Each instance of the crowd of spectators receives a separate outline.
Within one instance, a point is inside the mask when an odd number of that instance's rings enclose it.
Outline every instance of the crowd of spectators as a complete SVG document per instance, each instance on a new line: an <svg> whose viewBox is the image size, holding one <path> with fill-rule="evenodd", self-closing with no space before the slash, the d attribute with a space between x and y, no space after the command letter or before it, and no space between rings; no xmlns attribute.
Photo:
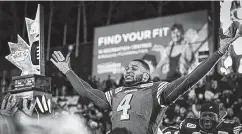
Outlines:
<svg viewBox="0 0 242 134"><path fill-rule="evenodd" d="M194 87L181 97L167 109L163 124L165 126L176 126L178 127L180 122L184 119L190 117L194 117L194 118L198 117L201 106L201 104L207 101L215 101L219 103L221 112L221 117L226 114L225 119L232 120L234 120L239 123L242 121L242 98L241 100L242 94L242 75L237 73L232 73L228 75L223 75L209 76L204 79L195 85Z"/></svg>
<svg viewBox="0 0 242 134"><path fill-rule="evenodd" d="M232 73L228 75L221 75L217 74L208 76L192 87L192 89L187 92L168 108L165 114L165 118L163 120L163 126L179 126L179 123L184 119L188 117L198 117L199 110L202 103L207 102L205 101L215 100L220 103L220 107L223 112L221 114L227 113L226 119L234 120L238 122L242 121L242 81L242 74ZM64 114L75 114L80 116L78 117L85 119L87 125L94 134L100 134L105 133L110 130L111 126L110 118L112 113L108 111L101 110L92 103L86 99L78 95L66 79L65 82L60 84L63 86L58 86L55 84L52 85L53 99L53 105L54 111L58 112L58 111ZM92 87L105 92L112 89L117 87L123 85L123 79L120 79L118 83L114 80L109 75L106 80L102 81L94 76L94 77L89 76L87 81ZM1 80L1 89L5 87L4 91L5 90L11 89L12 85L9 80ZM154 78L153 81L159 81L159 78Z"/></svg>

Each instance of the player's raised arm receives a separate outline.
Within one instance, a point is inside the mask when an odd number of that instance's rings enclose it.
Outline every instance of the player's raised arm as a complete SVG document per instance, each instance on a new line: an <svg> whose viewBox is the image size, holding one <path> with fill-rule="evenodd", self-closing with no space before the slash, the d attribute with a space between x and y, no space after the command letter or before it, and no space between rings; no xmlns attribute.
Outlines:
<svg viewBox="0 0 242 134"><path fill-rule="evenodd" d="M220 48L215 52L206 60L203 62L197 67L189 74L174 81L166 86L161 94L160 99L161 99L160 102L164 102L164 104L170 104L176 100L179 96L183 94L207 74L215 65L220 59L227 51L232 42L236 40L237 38L241 36L241 29L240 27L236 28L238 29L239 33L232 37L226 36L220 36Z"/></svg>
<svg viewBox="0 0 242 134"><path fill-rule="evenodd" d="M65 74L72 85L77 92L82 96L89 99L91 101L96 105L103 109L108 109L110 108L109 101L108 101L105 93L99 90L95 89L94 89L86 82L77 76L75 72L71 69L70 64L70 54L71 53L67 54L66 59L60 51L54 51L53 55L52 53L52 58L50 59L53 63L61 72Z"/></svg>

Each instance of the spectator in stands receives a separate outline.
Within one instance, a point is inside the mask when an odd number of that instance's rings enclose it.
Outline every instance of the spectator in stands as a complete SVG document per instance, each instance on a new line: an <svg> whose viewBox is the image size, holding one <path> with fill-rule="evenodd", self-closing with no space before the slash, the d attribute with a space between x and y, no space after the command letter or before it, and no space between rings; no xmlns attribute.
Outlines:
<svg viewBox="0 0 242 134"><path fill-rule="evenodd" d="M119 81L119 85L118 86L120 87L125 85L125 83L124 79L123 74L122 74Z"/></svg>
<svg viewBox="0 0 242 134"><path fill-rule="evenodd" d="M97 76L93 76L92 80L93 86L95 89L98 89L98 83L96 77Z"/></svg>
<svg viewBox="0 0 242 134"><path fill-rule="evenodd" d="M66 96L67 94L67 86L65 85L63 85L61 89L61 96Z"/></svg>
<svg viewBox="0 0 242 134"><path fill-rule="evenodd" d="M105 88L104 92L109 91L109 90L117 87L117 85L113 79L112 80L111 75L108 75L108 79L106 81L106 90Z"/></svg>
<svg viewBox="0 0 242 134"><path fill-rule="evenodd" d="M100 78L98 78L96 82L97 88L97 89L102 90L102 84Z"/></svg>

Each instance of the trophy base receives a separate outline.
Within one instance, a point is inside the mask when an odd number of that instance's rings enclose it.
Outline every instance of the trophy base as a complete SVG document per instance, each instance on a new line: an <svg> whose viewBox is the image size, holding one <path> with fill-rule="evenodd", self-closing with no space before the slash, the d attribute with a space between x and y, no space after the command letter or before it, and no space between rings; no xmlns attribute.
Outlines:
<svg viewBox="0 0 242 134"><path fill-rule="evenodd" d="M15 96L17 100L23 99L34 100L38 97L40 101L41 99L42 101L43 96L45 96L45 100L50 100L50 102L52 101L51 86L51 78L49 77L44 76L40 75L28 75L24 76L20 76L14 77L12 78L14 85L14 89L6 92L4 94L9 93Z"/></svg>
<svg viewBox="0 0 242 134"><path fill-rule="evenodd" d="M52 94L50 93L45 92L32 89L27 89L25 90L21 90L13 91L15 90L9 91L8 92L12 95L16 97L16 99L20 105L21 109L23 105L21 100L26 99L30 102L31 101L36 101L38 97L39 102L38 100L36 104L34 107L33 112L31 116L33 118L38 118L47 116L51 114L52 108ZM44 96L44 100L43 98Z"/></svg>
<svg viewBox="0 0 242 134"><path fill-rule="evenodd" d="M25 89L23 90L18 90L16 91L14 90L6 92L6 93L10 93L16 96L17 99L23 98L21 99L26 99L26 98L31 100L37 97L42 97L44 94L47 99L51 99L52 98L52 94L48 92L45 92L32 89Z"/></svg>
<svg viewBox="0 0 242 134"><path fill-rule="evenodd" d="M51 78L49 77L44 76L40 75L37 75L33 74L35 75L18 76L12 78L14 85L14 89L10 91L13 92L24 91L35 90L45 92L49 92L50 94L51 90Z"/></svg>
<svg viewBox="0 0 242 134"><path fill-rule="evenodd" d="M47 115L49 115L51 112L52 107L51 104L52 100L51 87L51 78L49 77L44 76L40 75L27 75L25 76L20 76L14 77L12 78L14 85L14 89L6 92L4 93L9 93L14 96L15 96L17 100L20 104L20 108L21 107L23 98L24 99L26 99L30 102L32 100L36 100L37 102L34 109L32 116L34 118L41 117Z"/></svg>

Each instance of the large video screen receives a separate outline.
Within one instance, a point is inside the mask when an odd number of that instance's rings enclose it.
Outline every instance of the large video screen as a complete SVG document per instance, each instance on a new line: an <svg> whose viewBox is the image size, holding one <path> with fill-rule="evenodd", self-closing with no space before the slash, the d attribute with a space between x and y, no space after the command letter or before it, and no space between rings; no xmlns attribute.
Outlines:
<svg viewBox="0 0 242 134"><path fill-rule="evenodd" d="M218 71L221 73L219 74L224 74L226 75L232 73L242 73L242 45L241 47L242 38L238 38L232 45L230 48L228 53L224 56L223 57L220 63L219 62ZM242 14L241 10L241 5L240 1L220 1L220 27L222 28L222 32L225 34L228 29L234 21L238 21L239 17L241 19Z"/></svg>
<svg viewBox="0 0 242 134"><path fill-rule="evenodd" d="M209 54L209 47L211 40L209 40L212 35L209 34L208 17L207 11L197 11L195 12L187 13L170 16L132 22L95 28L93 58L93 68L92 75L103 80L107 79L109 75L118 80L121 76L125 68L132 59L142 59L149 64L152 78L159 76L160 79L172 79L190 72L203 60L207 58Z"/></svg>

